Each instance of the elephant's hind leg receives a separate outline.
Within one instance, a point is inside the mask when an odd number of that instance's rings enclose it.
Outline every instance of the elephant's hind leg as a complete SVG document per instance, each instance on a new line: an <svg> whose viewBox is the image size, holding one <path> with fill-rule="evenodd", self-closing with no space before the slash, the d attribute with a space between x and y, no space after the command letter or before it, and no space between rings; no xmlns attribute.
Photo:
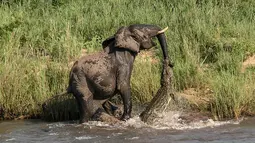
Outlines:
<svg viewBox="0 0 255 143"><path fill-rule="evenodd" d="M92 115L93 113L93 97L91 93L87 93L85 94L81 92L78 92L74 93L74 95L76 99L77 102L80 115L80 123L83 123L88 121Z"/></svg>
<svg viewBox="0 0 255 143"><path fill-rule="evenodd" d="M102 108L102 102L104 102L105 101L95 100L93 99L93 95L91 91L87 87L83 87L82 90L80 90L74 93L74 95L78 104L78 106L80 114L80 123L83 123L88 121L96 112L101 106Z"/></svg>

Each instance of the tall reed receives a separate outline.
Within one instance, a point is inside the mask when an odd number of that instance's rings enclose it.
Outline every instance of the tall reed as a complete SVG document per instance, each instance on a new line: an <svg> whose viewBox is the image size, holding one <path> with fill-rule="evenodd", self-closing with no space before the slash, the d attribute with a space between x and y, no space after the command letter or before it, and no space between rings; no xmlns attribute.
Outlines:
<svg viewBox="0 0 255 143"><path fill-rule="evenodd" d="M53 95L64 90L67 86L68 74L72 62L81 55L81 50L86 49L89 53L101 50L101 42L106 38L112 35L121 26L138 23L156 24L162 27L169 26L169 31L166 32L170 58L175 62L174 74L176 90L180 92L185 89L192 88L202 89L209 86L214 90L211 111L219 118L230 117L239 117L246 109L254 113L254 106L244 103L254 103L254 97L250 95L255 81L248 78L253 72L239 73L241 64L247 56L255 52L255 14L255 0L192 0L188 1L182 0L142 1L120 0L111 0L107 1L101 0L78 0L74 1L62 0L13 0L13 1L0 1L0 104L4 108L5 116L33 115L41 113L41 103ZM142 58L137 58L132 81L132 92L135 100L142 102L148 102L159 86L160 70L160 63L152 64L148 61L142 62ZM161 59L161 51L157 45L155 54ZM246 89L249 85L251 89Z"/></svg>

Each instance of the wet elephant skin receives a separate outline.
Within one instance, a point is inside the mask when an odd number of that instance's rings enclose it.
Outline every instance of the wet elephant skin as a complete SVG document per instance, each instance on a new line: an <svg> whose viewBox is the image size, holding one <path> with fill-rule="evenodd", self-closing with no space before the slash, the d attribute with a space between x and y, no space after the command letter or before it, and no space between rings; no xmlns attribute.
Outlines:
<svg viewBox="0 0 255 143"><path fill-rule="evenodd" d="M87 122L91 118L98 108L102 107L102 103L103 105L110 98L117 94L120 94L123 102L124 108L123 114L120 120L126 120L131 117L132 105L131 96L130 79L133 67L133 64L136 56L139 51L144 49L148 49L156 45L151 38L156 36L158 39L162 49L164 58L166 60L168 60L166 39L164 33L160 27L154 25L150 25L138 24L119 28L116 33L112 36L103 41L102 46L105 51L91 55L82 57L74 63L70 73L69 84L66 92L71 93L75 96L78 106L80 114L80 123Z"/></svg>

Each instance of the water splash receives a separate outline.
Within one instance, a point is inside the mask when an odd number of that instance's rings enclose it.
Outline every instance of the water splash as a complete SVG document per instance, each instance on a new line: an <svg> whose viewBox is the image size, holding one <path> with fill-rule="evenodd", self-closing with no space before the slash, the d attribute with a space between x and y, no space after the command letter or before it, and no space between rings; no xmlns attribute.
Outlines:
<svg viewBox="0 0 255 143"><path fill-rule="evenodd" d="M76 127L80 127L92 129L93 128L102 128L107 130L126 129L133 128L137 129L142 128L163 129L188 130L186 129L199 129L209 127L213 128L219 126L229 124L238 124L244 119L237 120L219 121L215 121L209 118L205 119L187 120L182 118L183 114L185 114L184 112L178 111L169 111L160 115L160 118L155 119L153 123L153 124L150 125L145 123L140 119L138 115L137 115L126 121L121 121L117 123L111 123L96 121L91 121L81 124L71 124L72 125ZM69 124L61 123L57 123L52 124L48 124L49 128L60 128L64 126L71 125Z"/></svg>
<svg viewBox="0 0 255 143"><path fill-rule="evenodd" d="M170 111L165 113L164 113L158 118L154 121L152 125L149 125L143 122L139 117L140 116L135 116L127 121L126 122L120 121L119 123L113 124L106 123L102 122L97 122L93 121L83 124L91 127L95 126L100 127L109 127L113 129L119 128L118 129L138 128L145 128L164 129L171 129L180 130L193 129L197 129L209 127L215 127L228 124L239 124L242 120L243 119L237 120L219 121L215 121L209 118L205 119L190 121L181 118L181 117L183 113L179 111Z"/></svg>
<svg viewBox="0 0 255 143"><path fill-rule="evenodd" d="M192 121L188 121L184 119L181 118L181 117L183 113L179 111L170 111L163 114L162 113L162 117L156 120L155 121L151 126L152 128L161 129L174 129L178 130L195 129L199 129L207 127L215 127L228 124L239 124L242 120L243 119L238 120L220 121L215 121L209 118L207 119L196 120Z"/></svg>

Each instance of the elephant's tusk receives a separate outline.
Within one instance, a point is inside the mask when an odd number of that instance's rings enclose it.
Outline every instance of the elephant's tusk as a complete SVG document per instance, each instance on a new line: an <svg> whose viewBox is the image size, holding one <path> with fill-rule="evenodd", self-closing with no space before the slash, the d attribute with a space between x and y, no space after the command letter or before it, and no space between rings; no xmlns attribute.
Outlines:
<svg viewBox="0 0 255 143"><path fill-rule="evenodd" d="M165 32L168 28L168 26L162 30L158 31L157 35L158 34L160 34Z"/></svg>

